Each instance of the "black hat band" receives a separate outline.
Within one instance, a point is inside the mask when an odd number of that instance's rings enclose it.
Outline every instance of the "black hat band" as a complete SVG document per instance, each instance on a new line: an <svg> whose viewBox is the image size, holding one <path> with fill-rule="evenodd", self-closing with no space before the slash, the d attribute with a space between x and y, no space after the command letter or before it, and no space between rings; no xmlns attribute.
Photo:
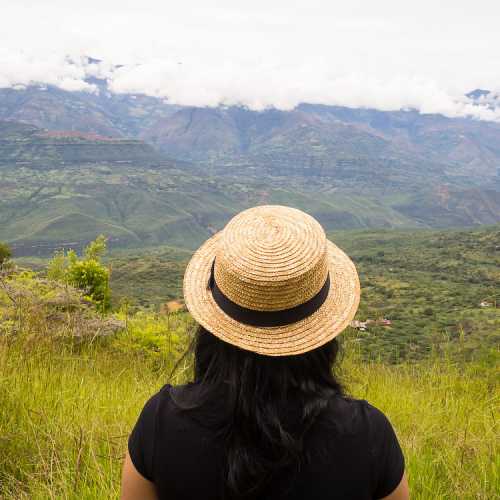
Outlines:
<svg viewBox="0 0 500 500"><path fill-rule="evenodd" d="M325 282L319 292L306 302L288 309L273 311L263 311L246 308L234 302L230 299L221 291L216 282L214 274L215 258L212 263L211 272L208 286L212 293L214 300L221 310L233 319L241 323L257 327L267 327L284 326L301 320L309 316L318 310L323 304L328 296L330 285L330 277L328 273Z"/></svg>

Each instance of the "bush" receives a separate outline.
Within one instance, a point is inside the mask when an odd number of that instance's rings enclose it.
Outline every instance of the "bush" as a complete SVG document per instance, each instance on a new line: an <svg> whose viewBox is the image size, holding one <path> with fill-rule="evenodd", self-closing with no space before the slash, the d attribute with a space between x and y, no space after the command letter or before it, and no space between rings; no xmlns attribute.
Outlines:
<svg viewBox="0 0 500 500"><path fill-rule="evenodd" d="M103 311L108 310L110 306L109 269L101 263L101 257L106 253L106 240L104 236L99 236L96 240L92 242L85 248L83 257L79 257L74 250L56 252L54 256L48 264L47 276L51 279L66 283L83 291L88 299L95 303L98 308Z"/></svg>
<svg viewBox="0 0 500 500"><path fill-rule="evenodd" d="M0 266L4 264L7 260L11 258L12 254L12 252L9 246L5 243L0 242Z"/></svg>

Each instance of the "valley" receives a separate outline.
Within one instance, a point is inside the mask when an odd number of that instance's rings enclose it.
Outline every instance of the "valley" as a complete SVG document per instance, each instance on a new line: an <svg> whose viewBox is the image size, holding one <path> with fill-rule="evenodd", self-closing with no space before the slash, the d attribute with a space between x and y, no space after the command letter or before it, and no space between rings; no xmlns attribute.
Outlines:
<svg viewBox="0 0 500 500"><path fill-rule="evenodd" d="M101 233L108 235L111 248L135 248L166 245L192 250L237 212L255 204L286 204L308 211L329 230L372 228L444 228L494 224L500 220L500 124L492 122L421 114L411 110L393 112L304 104L291 111L272 109L257 112L243 107L198 108L175 106L162 99L141 95L111 93L105 80L91 79L98 93L72 92L49 86L32 86L21 89L0 89L0 240L9 241L17 255L49 255L54 249L70 245L81 247ZM480 99L482 94L471 94L470 99Z"/></svg>
<svg viewBox="0 0 500 500"><path fill-rule="evenodd" d="M500 167L500 125L492 122L421 114L411 110L393 112L304 104L291 111L270 110L254 111L242 107L184 108L150 96L111 94L104 80L93 80L100 93L70 92L48 86L0 90L0 239L9 243L16 258L42 262L60 248L82 249L100 234L107 236L115 307L127 300L133 307L160 308L166 301L180 299L183 269L191 253L239 211L258 204L281 204L297 207L316 217L331 237L353 257L360 271L364 295L357 321L374 321L361 335L364 354L378 352L388 361L426 357L443 335L456 340L464 333L470 346L495 345L499 326L495 308L483 311L478 304L498 300L499 275ZM390 327L377 323L382 317L392 322Z"/></svg>
<svg viewBox="0 0 500 500"><path fill-rule="evenodd" d="M365 356L377 356L386 361L395 362L399 359L419 359L427 356L442 343L465 343L464 354L470 356L498 345L500 340L500 225L471 230L378 230L335 231L328 234L329 238L352 257L360 274L362 297L356 321L390 319L390 326L372 324L364 331L359 332L359 342ZM165 247L157 247L149 250L112 252L108 260L112 270L111 279L114 301L117 306L126 299L132 307L151 307L157 309L169 300L182 298L182 277L191 253Z"/></svg>

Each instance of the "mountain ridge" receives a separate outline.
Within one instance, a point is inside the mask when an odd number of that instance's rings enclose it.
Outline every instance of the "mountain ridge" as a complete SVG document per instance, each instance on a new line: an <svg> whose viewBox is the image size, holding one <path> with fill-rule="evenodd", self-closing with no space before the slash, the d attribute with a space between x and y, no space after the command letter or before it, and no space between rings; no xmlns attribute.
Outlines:
<svg viewBox="0 0 500 500"><path fill-rule="evenodd" d="M269 110L255 111L242 107L201 108L174 106L161 99L138 94L112 94L103 79L95 79L99 91L95 94L65 91L51 86L33 86L22 89L0 89L0 118L30 123L49 130L79 131L107 137L143 139L174 159L201 163L214 169L220 174L236 165L248 165L269 175L269 165L274 164L278 170L303 170L305 176L343 176L345 170L342 166L361 164L364 169L380 170L377 165L381 163L393 174L390 164L397 162L399 171L419 171L427 166L428 173L441 170L440 179L429 180L462 184L498 184L500 165L500 124L464 118L448 118L441 115L422 114L413 110L391 111L312 104L301 104L291 111ZM478 100L490 95L489 91L477 89L468 94Z"/></svg>
<svg viewBox="0 0 500 500"><path fill-rule="evenodd" d="M496 223L500 218L500 123L422 114L412 110L392 112L303 103L290 112L271 109L258 112L242 107L196 108L173 106L162 100L134 94L123 95L111 94L101 79L99 93L69 92L49 87L30 87L23 90L0 89L0 238L11 242L20 253L46 251L72 242L81 245L104 231L116 245L141 246L164 244L191 249L222 227L233 214L251 205L268 203L291 205L313 214L328 230L369 227L452 227Z"/></svg>

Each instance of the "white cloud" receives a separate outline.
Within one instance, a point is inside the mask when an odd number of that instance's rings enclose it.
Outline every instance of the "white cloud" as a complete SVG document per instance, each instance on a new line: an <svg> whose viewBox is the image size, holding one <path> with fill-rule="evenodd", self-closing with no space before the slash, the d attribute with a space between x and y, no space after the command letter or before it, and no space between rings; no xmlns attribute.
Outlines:
<svg viewBox="0 0 500 500"><path fill-rule="evenodd" d="M92 0L82 3L53 0L49 3L25 0L4 0L0 29L3 38L0 51L0 88L42 83L55 85L66 90L97 91L84 80L90 76L106 78L114 92L144 93L168 98L173 103L202 106L242 104L258 110L272 106L289 110L301 102L370 107L386 110L413 108L425 113L440 113L450 116L472 116L480 119L500 120L500 109L492 109L492 98L481 99L479 107L464 97L464 93L477 87L500 89L500 66L496 65L500 33L495 20L500 12L500 4L477 0L473 12L466 0L421 1L418 6L394 0L382 0L376 3L354 0L344 5L334 2L278 0L271 3L258 0L251 2L220 0L211 6L205 1L185 0L179 5L151 0L99 2ZM101 64L88 64L84 55L102 58ZM113 66L117 63L125 63L120 69Z"/></svg>
<svg viewBox="0 0 500 500"><path fill-rule="evenodd" d="M95 86L85 82L86 75L85 58L81 57L73 60L64 55L47 54L42 57L29 54L19 51L9 51L5 49L0 49L0 87L12 87L27 86L33 84L50 84L69 91L96 91Z"/></svg>
<svg viewBox="0 0 500 500"><path fill-rule="evenodd" d="M204 106L244 104L254 109L262 109L273 106L282 109L291 109L303 102L360 107L373 107L383 110L414 108L426 113L440 113L450 116L470 115L485 119L497 119L500 115L488 110L486 106L474 106L461 94L454 94L439 87L433 80L395 76L385 79L354 73L341 76L324 70L321 64L297 66L270 66L262 65L251 67L228 65L206 68L201 75L196 64L180 64L174 61L153 60L153 61L132 67L124 67L110 74L110 87L116 92L144 93L169 98L174 104Z"/></svg>

